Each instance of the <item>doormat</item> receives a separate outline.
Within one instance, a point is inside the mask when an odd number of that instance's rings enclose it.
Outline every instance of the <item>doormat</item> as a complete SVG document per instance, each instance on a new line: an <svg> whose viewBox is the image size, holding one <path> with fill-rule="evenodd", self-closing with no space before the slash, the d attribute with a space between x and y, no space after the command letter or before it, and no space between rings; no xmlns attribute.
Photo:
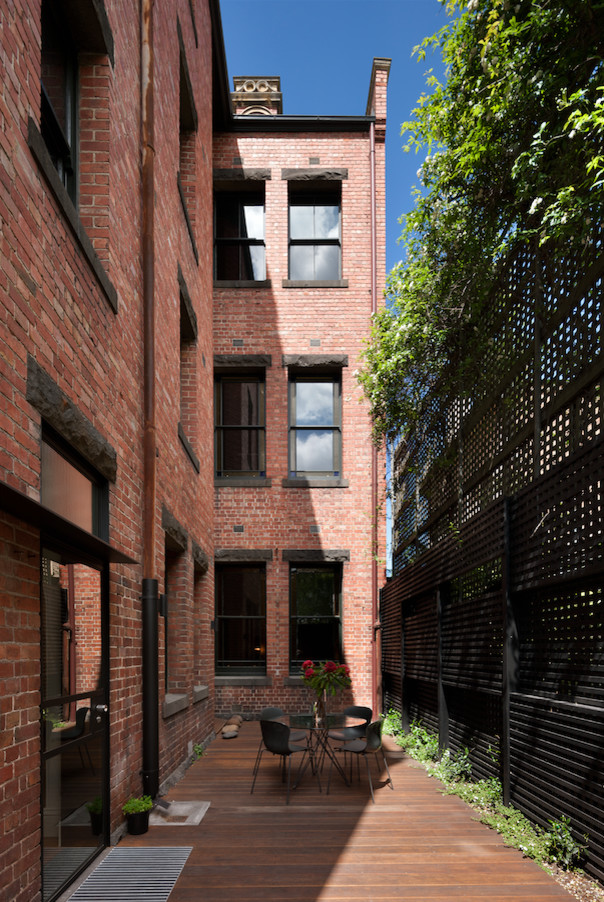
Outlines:
<svg viewBox="0 0 604 902"><path fill-rule="evenodd" d="M210 806L210 801L173 801L156 807L150 812L149 823L153 826L192 826L200 823Z"/></svg>
<svg viewBox="0 0 604 902"><path fill-rule="evenodd" d="M166 902L192 850L192 847L167 847L121 848L117 847L112 849L99 865L78 888L70 898L70 902Z"/></svg>
<svg viewBox="0 0 604 902"><path fill-rule="evenodd" d="M43 873L44 883L44 896L48 897L53 894L68 881L70 877L90 859L94 849L87 847L63 847L58 849L45 850L44 855Z"/></svg>

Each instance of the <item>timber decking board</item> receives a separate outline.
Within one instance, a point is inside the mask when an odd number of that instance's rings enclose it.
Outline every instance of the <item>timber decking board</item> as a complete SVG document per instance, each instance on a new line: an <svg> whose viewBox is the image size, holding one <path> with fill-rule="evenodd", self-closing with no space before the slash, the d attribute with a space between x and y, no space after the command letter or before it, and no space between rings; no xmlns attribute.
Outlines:
<svg viewBox="0 0 604 902"><path fill-rule="evenodd" d="M236 739L224 740L219 736L165 798L172 800L211 801L210 808L199 826L152 826L144 836L123 838L121 846L193 846L193 850L171 894L169 902L286 902L447 902L558 902L572 898L554 879L517 851L504 846L500 836L475 820L476 814L459 799L441 794L438 783L394 747L388 756L394 791L387 786L371 762L376 804L371 802L365 769L361 761L361 780L348 787L333 773L329 792L319 793L316 779L307 771L300 786L290 792L290 805L285 805L285 787L280 780L277 759L264 753L254 792L250 794L252 770L260 735L258 722L244 722Z"/></svg>

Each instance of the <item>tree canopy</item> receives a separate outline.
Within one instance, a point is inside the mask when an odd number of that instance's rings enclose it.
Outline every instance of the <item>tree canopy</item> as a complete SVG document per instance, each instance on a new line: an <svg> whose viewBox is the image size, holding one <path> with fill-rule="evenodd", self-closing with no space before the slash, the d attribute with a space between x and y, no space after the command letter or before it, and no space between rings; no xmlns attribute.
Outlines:
<svg viewBox="0 0 604 902"><path fill-rule="evenodd" d="M386 308L377 314L359 378L370 401L377 437L390 439L416 426L421 404L442 374L444 364L454 361L458 379L472 380L467 361L477 361L484 310L502 263L523 243L538 247L587 247L594 239L594 223L601 224L604 177L604 0L448 0L449 24L438 33L414 49L422 61L430 48L442 51L446 75L441 83L432 73L410 121L401 126L408 152L421 150L427 154L418 174L423 188L417 190L414 209L402 218L406 257L387 277Z"/></svg>

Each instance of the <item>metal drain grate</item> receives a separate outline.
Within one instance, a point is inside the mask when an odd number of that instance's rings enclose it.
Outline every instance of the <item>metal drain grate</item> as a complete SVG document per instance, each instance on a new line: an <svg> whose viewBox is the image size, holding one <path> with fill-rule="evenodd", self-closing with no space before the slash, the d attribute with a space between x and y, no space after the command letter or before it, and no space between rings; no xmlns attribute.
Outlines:
<svg viewBox="0 0 604 902"><path fill-rule="evenodd" d="M166 902L192 850L192 847L151 847L147 848L113 848L99 865L70 898L70 902Z"/></svg>

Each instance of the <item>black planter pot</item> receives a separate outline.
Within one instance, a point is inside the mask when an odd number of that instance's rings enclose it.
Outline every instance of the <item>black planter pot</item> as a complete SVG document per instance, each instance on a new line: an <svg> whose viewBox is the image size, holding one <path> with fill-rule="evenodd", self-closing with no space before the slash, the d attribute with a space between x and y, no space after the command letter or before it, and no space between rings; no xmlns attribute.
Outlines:
<svg viewBox="0 0 604 902"><path fill-rule="evenodd" d="M89 812L90 816L91 827L93 835L97 836L102 833L103 823L103 815L101 811L100 813L94 812Z"/></svg>
<svg viewBox="0 0 604 902"><path fill-rule="evenodd" d="M127 821L128 833L132 835L138 835L146 833L148 831L150 810L127 815Z"/></svg>

